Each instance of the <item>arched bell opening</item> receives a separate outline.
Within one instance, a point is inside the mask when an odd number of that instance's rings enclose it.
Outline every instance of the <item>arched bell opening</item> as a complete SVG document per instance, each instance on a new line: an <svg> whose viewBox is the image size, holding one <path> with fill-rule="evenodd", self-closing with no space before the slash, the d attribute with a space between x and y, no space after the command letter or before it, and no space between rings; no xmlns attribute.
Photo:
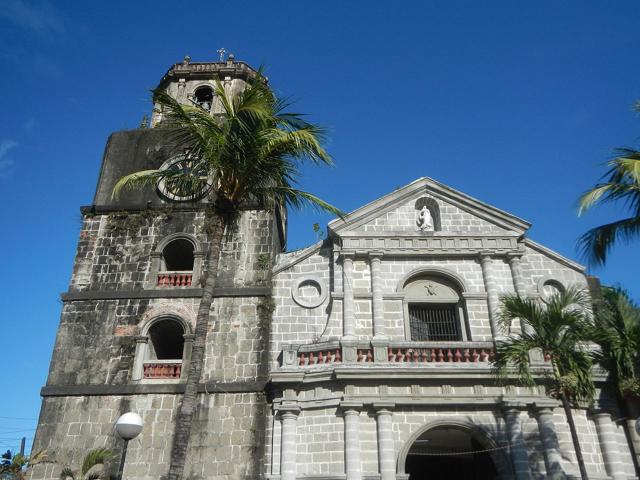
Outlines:
<svg viewBox="0 0 640 480"><path fill-rule="evenodd" d="M198 105L204 109L210 111L213 99L214 93L211 87L204 86L196 89L193 95L193 101Z"/></svg>

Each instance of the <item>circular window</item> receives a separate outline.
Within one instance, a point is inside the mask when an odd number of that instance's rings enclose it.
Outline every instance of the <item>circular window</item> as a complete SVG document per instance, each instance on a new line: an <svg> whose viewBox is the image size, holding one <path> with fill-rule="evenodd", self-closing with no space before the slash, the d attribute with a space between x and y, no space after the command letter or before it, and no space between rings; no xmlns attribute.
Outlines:
<svg viewBox="0 0 640 480"><path fill-rule="evenodd" d="M542 278L538 283L538 291L542 299L542 300L546 301L553 296L560 293L564 292L565 288L562 283L557 280L549 278Z"/></svg>
<svg viewBox="0 0 640 480"><path fill-rule="evenodd" d="M157 186L160 193L164 198L173 201L193 201L202 199L208 192L211 187L211 181L207 174L207 168L196 158L187 153L173 157L163 164L160 169L167 172L163 178L159 181Z"/></svg>
<svg viewBox="0 0 640 480"><path fill-rule="evenodd" d="M323 281L319 278L307 277L298 281L294 287L292 293L292 297L297 304L305 308L313 308L317 307L323 303L327 296L327 292L323 285Z"/></svg>

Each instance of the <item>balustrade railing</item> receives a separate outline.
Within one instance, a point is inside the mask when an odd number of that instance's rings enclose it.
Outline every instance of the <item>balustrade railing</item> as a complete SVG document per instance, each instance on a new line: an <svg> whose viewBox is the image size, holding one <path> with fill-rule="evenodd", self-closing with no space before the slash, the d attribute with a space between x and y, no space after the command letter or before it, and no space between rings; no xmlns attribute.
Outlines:
<svg viewBox="0 0 640 480"><path fill-rule="evenodd" d="M282 365L286 367L303 367L352 363L401 364L437 364L442 363L481 364L488 364L493 358L495 353L493 342L392 342L386 348L386 359L384 352L382 357L374 357L374 347L363 344L355 346L345 346L336 341L317 344L299 345L285 345L282 358Z"/></svg>
<svg viewBox="0 0 640 480"><path fill-rule="evenodd" d="M415 342L411 344L393 345L388 346L388 361L391 363L487 363L493 359L494 353L494 348L493 343L487 342Z"/></svg>
<svg viewBox="0 0 640 480"><path fill-rule="evenodd" d="M143 379L178 379L181 377L182 367L182 360L155 360L153 361L144 362L143 367Z"/></svg>
<svg viewBox="0 0 640 480"><path fill-rule="evenodd" d="M166 272L159 272L157 278L157 287L169 288L174 287L187 287L192 286L192 280L193 276L192 271L168 271Z"/></svg>
<svg viewBox="0 0 640 480"><path fill-rule="evenodd" d="M298 352L298 365L303 366L327 364L342 363L342 355L340 347L336 348L324 349L314 351L302 352Z"/></svg>

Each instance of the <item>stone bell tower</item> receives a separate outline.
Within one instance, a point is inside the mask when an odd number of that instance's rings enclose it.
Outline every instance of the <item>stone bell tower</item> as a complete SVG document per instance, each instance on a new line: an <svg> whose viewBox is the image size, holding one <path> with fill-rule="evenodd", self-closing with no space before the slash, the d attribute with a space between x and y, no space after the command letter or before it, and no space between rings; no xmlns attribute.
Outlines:
<svg viewBox="0 0 640 480"><path fill-rule="evenodd" d="M246 63L235 61L234 55L230 54L225 62L221 53L221 61L204 63L192 62L190 56L185 56L182 62L174 64L160 81L159 87L165 90L181 104L192 105L196 104L209 111L213 114L222 113L220 104L215 97L214 90L216 81L220 81L228 92L237 92L243 89L248 79L256 76L256 71ZM152 127L162 120L162 113L159 107L155 104L152 119Z"/></svg>
<svg viewBox="0 0 640 480"><path fill-rule="evenodd" d="M119 454L123 444L113 429L118 416L130 410L140 414L145 425L140 436L128 445L125 478L156 480L166 475L170 461L175 417L184 391L184 379L190 359L195 319L202 290L204 255L211 237L206 199L162 183L112 198L114 184L123 176L140 170L188 166L189 158L168 141L165 129L155 128L162 119L162 110L155 105L150 128L114 132L108 139L93 202L81 208L83 219L69 290L62 294L63 307L46 385L41 390L43 401L33 451L46 450L54 462L36 467L32 479L58 479L63 464L78 468L88 450L104 446ZM272 308L270 271L276 254L282 251L285 240L284 216L249 205L242 213L234 230L226 233L206 342L206 351L197 409L189 442L185 478L245 479L261 477L264 461L266 408L265 387L269 372L268 342ZM189 57L171 67L158 84L181 103L195 103L215 114L221 112L213 89L218 80L230 91L239 91L257 72L247 64L230 57L219 62L192 62Z"/></svg>

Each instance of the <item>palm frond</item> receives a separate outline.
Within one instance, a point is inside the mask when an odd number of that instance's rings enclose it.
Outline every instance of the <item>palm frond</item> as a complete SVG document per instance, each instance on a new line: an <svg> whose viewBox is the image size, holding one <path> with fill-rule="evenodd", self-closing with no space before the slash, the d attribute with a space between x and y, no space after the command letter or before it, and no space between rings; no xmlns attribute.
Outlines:
<svg viewBox="0 0 640 480"><path fill-rule="evenodd" d="M97 465L102 465L106 462L114 458L115 458L115 454L110 450L106 448L96 448L88 452L83 461L82 468L82 475L86 475L88 471L92 468Z"/></svg>
<svg viewBox="0 0 640 480"><path fill-rule="evenodd" d="M594 265L600 265L604 264L610 251L616 243L620 242L627 243L640 235L640 217L631 217L593 228L588 231L579 238L577 243L581 256L586 259L589 264Z"/></svg>
<svg viewBox="0 0 640 480"><path fill-rule="evenodd" d="M529 352L537 348L550 357L553 367L553 379L556 389L569 390L574 398L588 399L593 397L595 391L591 377L591 357L588 350L584 346L591 323L591 313L588 293L576 287L572 287L550 296L544 304L531 298L524 298L517 295L508 295L502 298L499 321L506 326L518 318L527 328L521 333L497 342L496 354L492 367L498 379L504 379L512 375L520 383L527 386L535 386L535 378L531 370Z"/></svg>
<svg viewBox="0 0 640 480"><path fill-rule="evenodd" d="M117 199L124 192L151 186L155 186L160 178L162 178L162 172L156 169L154 170L146 170L137 172L121 177L114 186L112 194L112 199Z"/></svg>
<svg viewBox="0 0 640 480"><path fill-rule="evenodd" d="M281 197L287 205L297 209L301 209L305 206L310 206L319 210L333 214L343 219L346 214L343 211L312 194L295 188L282 186L280 187L271 187L270 189Z"/></svg>
<svg viewBox="0 0 640 480"><path fill-rule="evenodd" d="M62 469L62 470L59 477L60 480L69 480L67 479L75 480L75 475L73 471L68 467L66 467Z"/></svg>

